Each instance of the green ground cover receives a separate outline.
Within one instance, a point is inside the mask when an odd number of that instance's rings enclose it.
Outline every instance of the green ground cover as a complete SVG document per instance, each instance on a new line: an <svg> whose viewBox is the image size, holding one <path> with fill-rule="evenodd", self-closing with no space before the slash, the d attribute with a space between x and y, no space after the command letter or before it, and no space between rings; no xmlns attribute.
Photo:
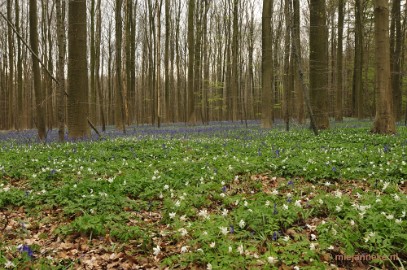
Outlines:
<svg viewBox="0 0 407 270"><path fill-rule="evenodd" d="M407 261L407 182L407 129L400 126L396 136L371 135L366 125L356 126L346 125L323 132L317 138L307 129L295 128L288 133L279 129L263 130L253 123L247 127L230 124L194 127L135 128L128 136L92 141L41 144L10 138L0 142L0 269L113 269L119 266L125 269L285 269L393 269L404 269Z"/></svg>

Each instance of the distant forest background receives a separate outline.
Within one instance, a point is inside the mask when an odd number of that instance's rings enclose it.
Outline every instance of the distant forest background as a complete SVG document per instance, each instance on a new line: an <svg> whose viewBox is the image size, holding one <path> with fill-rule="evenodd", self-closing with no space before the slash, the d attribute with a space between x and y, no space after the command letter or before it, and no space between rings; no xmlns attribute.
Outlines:
<svg viewBox="0 0 407 270"><path fill-rule="evenodd" d="M286 123L293 121L303 124L310 113L306 106L310 103L318 129L330 127L323 119L333 117L340 122L344 117L369 118L378 117L378 99L384 99L378 93L383 88L378 74L389 74L384 83L389 98L388 103L394 121L407 120L406 103L406 56L407 5L405 0L312 0L308 1L290 0L78 0L1 0L0 5L0 52L0 130L20 130L39 127L39 137L43 138L47 129L59 128L62 141L66 125L72 137L87 136L91 127L104 130L109 124L125 131L126 126L137 124L157 124L174 122L207 123L211 121L261 119L263 127L271 127L273 119L284 119ZM382 73L380 63L388 63L389 73ZM384 26L385 41L380 41L380 25ZM380 49L380 44L389 44L384 48ZM388 59L380 59L384 54Z"/></svg>

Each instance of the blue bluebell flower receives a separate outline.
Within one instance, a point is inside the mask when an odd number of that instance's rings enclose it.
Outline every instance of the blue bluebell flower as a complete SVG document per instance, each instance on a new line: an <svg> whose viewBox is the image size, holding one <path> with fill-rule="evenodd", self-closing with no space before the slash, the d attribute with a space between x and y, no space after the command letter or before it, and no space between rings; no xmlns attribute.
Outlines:
<svg viewBox="0 0 407 270"><path fill-rule="evenodd" d="M22 253L26 253L30 259L34 257L32 249L27 245L20 245L18 248L19 252Z"/></svg>
<svg viewBox="0 0 407 270"><path fill-rule="evenodd" d="M275 241L278 239L278 233L276 232L274 232L272 236L272 240Z"/></svg>

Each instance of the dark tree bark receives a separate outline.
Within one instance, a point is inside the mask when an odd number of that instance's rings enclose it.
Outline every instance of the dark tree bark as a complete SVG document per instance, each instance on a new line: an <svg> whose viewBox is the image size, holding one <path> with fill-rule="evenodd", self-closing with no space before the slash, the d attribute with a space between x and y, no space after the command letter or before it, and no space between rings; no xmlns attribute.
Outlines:
<svg viewBox="0 0 407 270"><path fill-rule="evenodd" d="M362 78L363 72L363 62L364 52L363 47L364 41L363 34L364 36L363 17L363 4L364 0L355 0L355 51L354 64L353 87L353 95L352 100L353 116L354 116L362 120L363 116L363 82Z"/></svg>
<svg viewBox="0 0 407 270"><path fill-rule="evenodd" d="M21 40L17 38L17 111L18 117L16 117L16 128L19 129L25 128L26 124L25 113L23 106L23 68L22 49ZM20 33L20 10L19 1L15 0L15 18L16 24L15 22L16 31Z"/></svg>
<svg viewBox="0 0 407 270"><path fill-rule="evenodd" d="M317 129L325 129L329 128L328 108L328 36L326 22L326 5L325 0L310 0L310 35L309 39L310 45L310 93L311 105L315 118L315 122Z"/></svg>
<svg viewBox="0 0 407 270"><path fill-rule="evenodd" d="M272 12L273 4L273 0L263 0L262 25L262 106L262 115L261 124L262 128L272 128L273 109L272 96L272 91L273 65L272 61L273 53L272 49L271 26Z"/></svg>
<svg viewBox="0 0 407 270"><path fill-rule="evenodd" d="M289 127L291 100L291 90L292 92L291 83L292 79L290 76L290 59L291 49L290 45L291 41L291 24L290 13L291 15L290 8L290 0L285 0L284 5L285 24L284 49L284 58L283 69L284 73L283 77L284 93L284 119L286 131L289 131Z"/></svg>
<svg viewBox="0 0 407 270"><path fill-rule="evenodd" d="M67 107L68 109L67 121L68 127L68 136L73 139L88 137L91 134L88 126L88 112L89 108L88 103L88 78L87 55L87 49L86 0L70 0L69 5L68 24L69 22L68 41L68 97Z"/></svg>
<svg viewBox="0 0 407 270"><path fill-rule="evenodd" d="M194 89L194 66L195 50L194 27L195 0L189 0L188 5L188 27L187 32L188 54L188 77L187 79L188 83L187 90L188 88L187 95L187 119L188 123L193 124L196 122L195 102Z"/></svg>
<svg viewBox="0 0 407 270"><path fill-rule="evenodd" d="M97 111L96 107L97 103L96 84L96 53L95 32L95 19L96 11L95 13L96 5L95 0L91 0L90 13L90 86L89 90L90 94L89 111L89 116L92 122L96 123L97 117Z"/></svg>
<svg viewBox="0 0 407 270"><path fill-rule="evenodd" d="M46 135L45 112L45 103L43 98L43 94L41 80L40 68L38 59L33 55L32 58L32 65L34 81L35 100L37 117L36 121L38 132L38 138L42 141L46 140ZM29 12L30 26L30 44L32 51L34 55L38 55L38 28L37 5L37 0L30 0L30 8Z"/></svg>
<svg viewBox="0 0 407 270"><path fill-rule="evenodd" d="M58 82L57 89L57 109L58 131L59 141L63 142L65 138L65 74L65 56L66 52L65 33L65 27L64 20L65 22L63 7L61 4L61 0L56 0L56 9L57 31L58 58L57 65L57 78Z"/></svg>
<svg viewBox="0 0 407 270"><path fill-rule="evenodd" d="M391 54L391 80L393 100L393 113L396 121L401 120L402 116L402 100L401 77L401 57L402 47L401 18L401 1L393 0L392 8L391 15L392 13L391 28L390 46Z"/></svg>
<svg viewBox="0 0 407 270"><path fill-rule="evenodd" d="M239 41L238 36L239 32L238 21L238 11L239 13L238 4L239 0L233 0L233 24L232 47L232 64L231 85L232 117L232 121L237 121L239 116L238 111L238 85L239 87L238 72L239 68L238 67L239 49L238 51Z"/></svg>
<svg viewBox="0 0 407 270"><path fill-rule="evenodd" d="M115 57L116 61L116 89L115 93L116 109L115 120L116 128L121 129L125 134L126 130L126 119L125 98L124 89L122 83L122 65L121 67L122 56L121 52L122 48L122 18L121 14L122 6L122 0L116 0L115 11L116 41L115 40L116 48L116 53Z"/></svg>
<svg viewBox="0 0 407 270"><path fill-rule="evenodd" d="M335 121L342 122L343 120L343 108L342 103L343 105L343 38L344 16L344 0L338 0L338 37L337 60L337 77L336 88Z"/></svg>
<svg viewBox="0 0 407 270"><path fill-rule="evenodd" d="M9 64L8 69L9 67L7 94L7 101L6 105L8 109L8 115L7 120L8 128L14 129L14 108L13 104L14 100L13 98L14 94L14 42L14 36L11 25L8 25L8 31L7 35L8 39L8 56ZM9 22L12 22L12 0L7 0L7 18Z"/></svg>

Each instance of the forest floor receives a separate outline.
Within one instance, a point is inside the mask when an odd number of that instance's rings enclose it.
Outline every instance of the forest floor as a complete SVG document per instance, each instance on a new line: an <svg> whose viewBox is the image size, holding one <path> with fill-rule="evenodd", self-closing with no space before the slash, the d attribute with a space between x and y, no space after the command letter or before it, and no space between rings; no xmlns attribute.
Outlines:
<svg viewBox="0 0 407 270"><path fill-rule="evenodd" d="M131 128L126 136L113 131L105 132L104 139L62 143L52 142L54 133L46 144L35 142L35 131L2 134L0 145L0 269L404 269L407 265L407 158L407 130L400 126L396 136L382 136L370 134L368 124L361 122L348 122L335 126L316 137L306 128L296 127L287 133L278 126L271 130L262 130L257 123L250 123L247 128L243 125L223 122L207 126L165 126L160 129L148 126Z"/></svg>

